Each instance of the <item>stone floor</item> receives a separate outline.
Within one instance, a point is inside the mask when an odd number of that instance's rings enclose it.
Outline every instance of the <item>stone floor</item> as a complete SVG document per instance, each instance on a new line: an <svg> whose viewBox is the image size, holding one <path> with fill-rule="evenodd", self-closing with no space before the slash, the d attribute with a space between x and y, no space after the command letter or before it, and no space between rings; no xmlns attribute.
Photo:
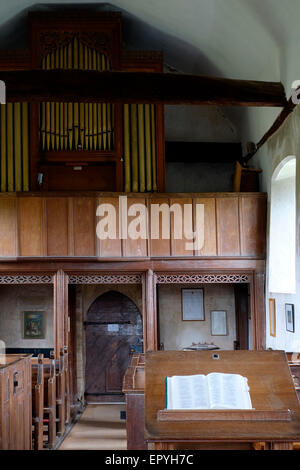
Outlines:
<svg viewBox="0 0 300 470"><path fill-rule="evenodd" d="M120 419L120 411L125 411L125 404L89 404L78 421L62 443L59 450L126 450L126 421Z"/></svg>

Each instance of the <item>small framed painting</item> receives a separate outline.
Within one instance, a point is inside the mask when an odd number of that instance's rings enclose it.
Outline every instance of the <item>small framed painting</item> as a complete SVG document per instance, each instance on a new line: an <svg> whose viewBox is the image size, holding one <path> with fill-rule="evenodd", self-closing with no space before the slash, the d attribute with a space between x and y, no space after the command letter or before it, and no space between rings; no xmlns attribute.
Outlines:
<svg viewBox="0 0 300 470"><path fill-rule="evenodd" d="M294 311L294 305L292 304L285 304L285 308L286 324L286 330L290 332L295 332L295 328Z"/></svg>
<svg viewBox="0 0 300 470"><path fill-rule="evenodd" d="M276 337L276 318L275 303L275 299L271 298L269 300L269 320L270 332L270 336L275 337Z"/></svg>
<svg viewBox="0 0 300 470"><path fill-rule="evenodd" d="M227 336L228 334L227 321L227 313L228 312L219 310L217 311L211 311L211 335L214 336Z"/></svg>
<svg viewBox="0 0 300 470"><path fill-rule="evenodd" d="M182 321L205 321L204 310L204 296L203 289L186 289L182 289Z"/></svg>
<svg viewBox="0 0 300 470"><path fill-rule="evenodd" d="M45 337L44 316L44 312L40 311L23 311L23 339L44 339Z"/></svg>

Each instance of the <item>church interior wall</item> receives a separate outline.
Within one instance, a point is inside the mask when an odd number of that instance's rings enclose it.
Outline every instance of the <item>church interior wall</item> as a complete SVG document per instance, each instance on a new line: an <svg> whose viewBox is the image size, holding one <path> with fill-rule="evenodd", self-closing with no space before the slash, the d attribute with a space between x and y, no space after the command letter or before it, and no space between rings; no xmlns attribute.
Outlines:
<svg viewBox="0 0 300 470"><path fill-rule="evenodd" d="M212 343L222 349L233 350L236 337L235 310L234 288L230 285L197 285L197 288L204 288L204 321L183 321L182 318L181 286L176 285L160 285L158 298L159 306L160 343L163 343L165 350L180 350L191 345L193 343ZM224 336L211 336L211 310L225 310L227 313L227 323L228 335Z"/></svg>

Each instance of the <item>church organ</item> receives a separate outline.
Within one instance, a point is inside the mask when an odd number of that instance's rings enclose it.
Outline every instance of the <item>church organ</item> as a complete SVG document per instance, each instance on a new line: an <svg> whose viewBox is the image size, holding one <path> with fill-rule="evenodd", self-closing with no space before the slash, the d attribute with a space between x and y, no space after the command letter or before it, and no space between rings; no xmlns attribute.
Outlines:
<svg viewBox="0 0 300 470"><path fill-rule="evenodd" d="M33 103L9 103L1 106L0 127L1 192L10 192L35 190L58 191L79 190L141 192L164 191L164 139L163 106L151 104L132 104L48 102ZM29 50L19 51L5 51L0 54L0 70L21 70L40 69L45 70L76 69L102 72L109 71L129 71L162 72L162 56L159 52L143 51L127 51L122 49L121 14L113 12L75 12L31 12L28 19L29 39ZM12 59L17 55L19 62Z"/></svg>

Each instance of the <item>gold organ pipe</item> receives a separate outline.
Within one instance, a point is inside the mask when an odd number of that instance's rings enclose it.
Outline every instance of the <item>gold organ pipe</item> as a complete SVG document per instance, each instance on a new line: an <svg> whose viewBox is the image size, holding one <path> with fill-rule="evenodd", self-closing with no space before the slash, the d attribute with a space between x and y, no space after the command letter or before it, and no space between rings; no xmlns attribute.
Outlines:
<svg viewBox="0 0 300 470"><path fill-rule="evenodd" d="M93 127L94 129L93 122L93 104L91 103L88 104L89 120L89 126L87 130L87 131L89 135L89 149L92 150L93 148ZM93 69L92 58L92 51L89 47L88 50L88 70L92 70Z"/></svg>
<svg viewBox="0 0 300 470"><path fill-rule="evenodd" d="M138 111L138 144L139 166L139 191L141 192L145 192L145 151L144 147L145 143L144 122L144 105L142 104L137 105Z"/></svg>
<svg viewBox="0 0 300 470"><path fill-rule="evenodd" d="M28 121L29 111L29 107L28 103L22 103L22 140L23 162L23 191L29 191L29 125Z"/></svg>
<svg viewBox="0 0 300 470"><path fill-rule="evenodd" d="M151 123L150 110L150 106L149 104L145 104L145 140L146 162L146 185L147 191L151 191L152 189L152 171L151 150Z"/></svg>
<svg viewBox="0 0 300 470"><path fill-rule="evenodd" d="M97 150L98 146L97 145L98 137L97 139L98 128L97 109L97 104L95 103L94 102L92 106L93 108L93 149L96 150ZM92 66L93 70L97 70L97 56L95 48L92 52Z"/></svg>
<svg viewBox="0 0 300 470"><path fill-rule="evenodd" d="M88 103L85 103L85 147L86 150L89 149L89 105ZM88 49L86 45L84 45L84 69L87 70L88 70Z"/></svg>
<svg viewBox="0 0 300 470"><path fill-rule="evenodd" d="M124 146L124 175L125 179L124 186L124 191L126 192L130 192L131 190L131 182L130 159L130 119L129 106L128 104L124 104L123 108L123 112Z"/></svg>
<svg viewBox="0 0 300 470"><path fill-rule="evenodd" d="M74 103L74 150L78 150L79 138L79 105L78 103ZM74 69L78 69L78 58L79 60L78 53L78 41L76 37L75 36L73 43L73 48L74 56L73 67Z"/></svg>
<svg viewBox="0 0 300 470"><path fill-rule="evenodd" d="M85 148L84 147L84 133L85 121L84 112L85 110L84 103L80 103L79 107L79 111L80 133L80 141L81 149ZM79 42L79 67L82 71L84 68L84 55L83 46L81 42Z"/></svg>
<svg viewBox="0 0 300 470"><path fill-rule="evenodd" d="M55 134L56 150L60 150L60 103L56 101L55 106ZM55 67L56 69L60 68L60 52L58 48L55 52L55 62L56 60Z"/></svg>
<svg viewBox="0 0 300 470"><path fill-rule="evenodd" d="M46 105L46 150L50 150L50 139L51 125L50 121L51 117L51 113L50 102L47 102ZM46 57L46 62L45 64L46 70L50 70L50 55L49 53Z"/></svg>
<svg viewBox="0 0 300 470"><path fill-rule="evenodd" d="M51 102L50 106L51 120L50 129L51 135L50 139L51 145L51 150L54 150L55 148L55 103L53 102ZM52 52L50 55L50 68L53 69L55 68L55 52Z"/></svg>
<svg viewBox="0 0 300 470"><path fill-rule="evenodd" d="M103 150L106 150L107 148L107 133L106 135L107 129L107 112L106 103L102 103L102 122L103 142ZM103 71L106 70L105 56L103 53L101 57L102 61L102 69Z"/></svg>
<svg viewBox="0 0 300 470"><path fill-rule="evenodd" d="M43 151L45 149L46 141L46 103L44 102L42 102L40 106L40 119L41 123L40 128L41 142ZM46 67L46 59L44 56L42 60L42 66L41 64L42 69L45 69Z"/></svg>
<svg viewBox="0 0 300 470"><path fill-rule="evenodd" d="M102 135L102 106L99 102L97 105L98 125L98 149L101 150L102 148L102 144L103 140ZM102 64L101 59L101 55L97 50L97 69L98 71L102 71Z"/></svg>
<svg viewBox="0 0 300 470"><path fill-rule="evenodd" d="M63 103L59 102L53 103L47 102L40 105L40 132L41 146L45 151L54 150L75 150L80 148L88 150L111 150L113 147L114 133L113 125L114 119L114 106L110 103ZM42 69L50 70L56 68L95 70L103 71L111 69L110 59L104 54L85 45L75 36L69 44L58 48L48 54L43 58L41 63Z"/></svg>
<svg viewBox="0 0 300 470"><path fill-rule="evenodd" d="M153 191L157 191L157 187L156 166L156 119L155 112L156 110L155 105L151 104L151 125L152 145L152 164L153 184Z"/></svg>
<svg viewBox="0 0 300 470"><path fill-rule="evenodd" d="M73 103L68 103L68 146L71 151L73 148L73 121L74 123L73 114ZM68 48L68 52L67 67L68 69L72 69L73 65L72 60L72 43L69 43Z"/></svg>
<svg viewBox="0 0 300 470"><path fill-rule="evenodd" d="M139 191L138 182L138 154L137 131L137 105L133 103L130 107L131 113L131 156L132 162L131 160L132 168L132 190L133 192L137 192Z"/></svg>
<svg viewBox="0 0 300 470"><path fill-rule="evenodd" d="M14 187L15 191L22 191L22 159L21 136L21 103L14 103L13 107L14 109L13 116L14 130L13 128L14 136L14 147L15 179L15 183Z"/></svg>
<svg viewBox="0 0 300 470"><path fill-rule="evenodd" d="M14 146L13 145L13 128L14 130L13 121L13 103L7 103L7 139L7 167L8 187L8 191L10 192L14 191L14 171L13 150Z"/></svg>

